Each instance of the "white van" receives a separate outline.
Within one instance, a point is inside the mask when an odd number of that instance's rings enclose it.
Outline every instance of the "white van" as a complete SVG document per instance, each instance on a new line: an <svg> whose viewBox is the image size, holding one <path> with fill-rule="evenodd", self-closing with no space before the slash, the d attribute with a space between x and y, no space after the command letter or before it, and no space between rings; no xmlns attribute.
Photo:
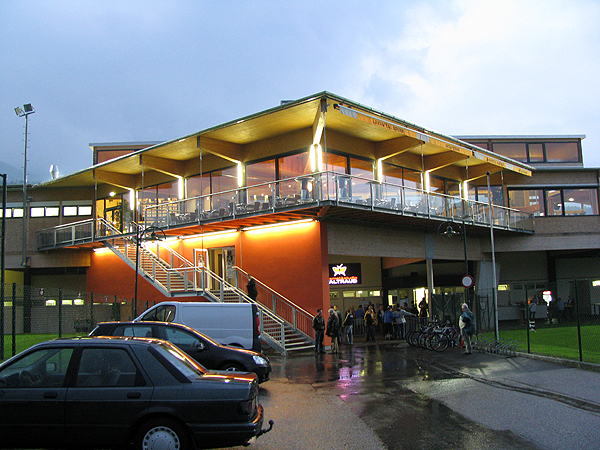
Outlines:
<svg viewBox="0 0 600 450"><path fill-rule="evenodd" d="M133 321L153 321L172 322L186 325L197 330L222 344L253 350L259 352L261 351L261 345L259 325L259 313L256 305L248 303L219 303L197 302L180 302L164 301L150 308Z"/></svg>

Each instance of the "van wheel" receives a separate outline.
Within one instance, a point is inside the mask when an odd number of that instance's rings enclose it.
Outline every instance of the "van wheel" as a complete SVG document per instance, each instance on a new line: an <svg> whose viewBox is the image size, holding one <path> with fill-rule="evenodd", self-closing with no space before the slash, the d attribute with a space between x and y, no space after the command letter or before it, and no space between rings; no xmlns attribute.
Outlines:
<svg viewBox="0 0 600 450"><path fill-rule="evenodd" d="M230 371L241 372L246 371L244 367L237 363L231 362L227 362L229 363L226 363L222 366L221 370Z"/></svg>
<svg viewBox="0 0 600 450"><path fill-rule="evenodd" d="M164 417L158 417L149 420L142 424L137 431L135 441L134 450L158 450L162 449L177 450L191 450L191 440L187 431L177 422L171 419Z"/></svg>

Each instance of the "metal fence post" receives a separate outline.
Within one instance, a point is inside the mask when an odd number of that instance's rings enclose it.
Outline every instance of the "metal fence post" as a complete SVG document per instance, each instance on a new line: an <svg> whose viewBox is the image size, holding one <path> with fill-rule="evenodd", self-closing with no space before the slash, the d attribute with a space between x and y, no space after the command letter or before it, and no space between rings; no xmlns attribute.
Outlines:
<svg viewBox="0 0 600 450"><path fill-rule="evenodd" d="M527 353L531 353L530 342L530 329L531 327L529 315L529 306L528 293L527 284L525 287L525 313L524 311L525 318L527 342Z"/></svg>
<svg viewBox="0 0 600 450"><path fill-rule="evenodd" d="M90 316L91 326L94 327L94 313L93 309L94 301L94 294L92 291L90 294Z"/></svg>
<svg viewBox="0 0 600 450"><path fill-rule="evenodd" d="M581 332L580 313L579 306L578 283L577 279L574 280L575 296L576 311L577 323L578 343L579 357L580 362L583 361L582 347Z"/></svg>
<svg viewBox="0 0 600 450"><path fill-rule="evenodd" d="M62 288L59 287L58 304L58 337L61 338L62 336Z"/></svg>
<svg viewBox="0 0 600 450"><path fill-rule="evenodd" d="M16 283L13 283L12 302L12 356L16 356L16 288Z"/></svg>

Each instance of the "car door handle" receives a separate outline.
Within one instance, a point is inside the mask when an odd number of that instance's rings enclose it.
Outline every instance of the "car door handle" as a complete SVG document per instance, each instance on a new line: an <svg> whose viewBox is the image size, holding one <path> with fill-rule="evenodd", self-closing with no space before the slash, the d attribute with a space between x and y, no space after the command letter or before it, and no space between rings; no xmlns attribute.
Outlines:
<svg viewBox="0 0 600 450"><path fill-rule="evenodd" d="M127 398L130 399L139 399L141 397L141 393L137 392L128 392L127 394Z"/></svg>
<svg viewBox="0 0 600 450"><path fill-rule="evenodd" d="M43 397L49 399L53 399L57 398L57 392L44 392Z"/></svg>

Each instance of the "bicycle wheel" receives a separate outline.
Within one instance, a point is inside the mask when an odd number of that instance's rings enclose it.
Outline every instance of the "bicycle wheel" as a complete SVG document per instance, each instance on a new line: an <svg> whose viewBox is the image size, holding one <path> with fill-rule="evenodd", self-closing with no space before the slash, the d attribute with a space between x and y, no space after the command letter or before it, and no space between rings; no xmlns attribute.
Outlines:
<svg viewBox="0 0 600 450"><path fill-rule="evenodd" d="M436 335L434 336L433 336L430 343L432 351L433 350L439 352L445 351L449 344L449 342L448 338L440 335Z"/></svg>

